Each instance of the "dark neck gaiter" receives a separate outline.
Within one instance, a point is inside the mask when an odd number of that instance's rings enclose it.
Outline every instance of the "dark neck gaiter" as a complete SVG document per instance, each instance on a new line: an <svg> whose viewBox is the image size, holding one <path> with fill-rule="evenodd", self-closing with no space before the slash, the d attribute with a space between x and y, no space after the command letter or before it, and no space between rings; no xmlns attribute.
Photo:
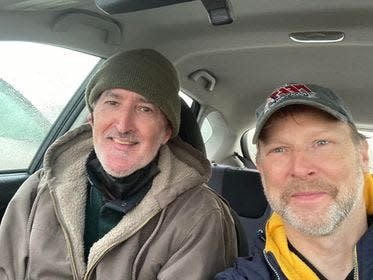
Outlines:
<svg viewBox="0 0 373 280"><path fill-rule="evenodd" d="M88 177L88 184L85 219L84 241L85 243L85 259L88 259L89 250L94 243L119 223L123 216L139 204L151 187L154 178L160 171L157 165L158 157L144 167L130 175L122 178L116 178L106 173L93 151L87 161L86 166Z"/></svg>

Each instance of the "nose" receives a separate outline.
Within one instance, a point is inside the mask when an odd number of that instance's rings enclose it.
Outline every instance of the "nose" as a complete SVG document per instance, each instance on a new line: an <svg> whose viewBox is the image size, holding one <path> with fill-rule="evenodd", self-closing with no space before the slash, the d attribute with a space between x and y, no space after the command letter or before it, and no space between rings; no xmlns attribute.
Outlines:
<svg viewBox="0 0 373 280"><path fill-rule="evenodd" d="M315 160L312 156L310 151L294 151L292 158L291 165L291 175L293 178L304 179L308 179L312 177L316 174L316 169L314 164L314 160Z"/></svg>
<svg viewBox="0 0 373 280"><path fill-rule="evenodd" d="M118 132L124 133L130 131L134 129L134 114L130 107L128 106L127 106L118 112L117 113L115 125Z"/></svg>

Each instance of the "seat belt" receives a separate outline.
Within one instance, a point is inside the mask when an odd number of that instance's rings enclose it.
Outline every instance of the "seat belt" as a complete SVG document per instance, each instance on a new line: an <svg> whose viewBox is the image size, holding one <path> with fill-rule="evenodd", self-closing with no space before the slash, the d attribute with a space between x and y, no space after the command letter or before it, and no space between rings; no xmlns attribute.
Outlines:
<svg viewBox="0 0 373 280"><path fill-rule="evenodd" d="M244 167L251 169L256 169L256 167L254 163L250 160L245 157L244 157L240 155L236 152L234 152L234 155L243 163Z"/></svg>

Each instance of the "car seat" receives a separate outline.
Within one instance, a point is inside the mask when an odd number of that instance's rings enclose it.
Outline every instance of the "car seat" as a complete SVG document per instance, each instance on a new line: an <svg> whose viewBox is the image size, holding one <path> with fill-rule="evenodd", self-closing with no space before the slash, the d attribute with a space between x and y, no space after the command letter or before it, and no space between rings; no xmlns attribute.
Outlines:
<svg viewBox="0 0 373 280"><path fill-rule="evenodd" d="M235 222L238 241L239 256L247 256L251 247L255 245L258 230L263 229L267 220L272 212L265 197L259 173L256 169L246 168L242 168L216 164L211 165L212 171L212 175L208 183L208 185L224 198L231 208L231 212ZM181 100L181 121L179 135L184 141L190 144L206 156L205 147L198 123L191 110L184 100Z"/></svg>
<svg viewBox="0 0 373 280"><path fill-rule="evenodd" d="M204 142L201 134L199 126L194 115L189 107L183 99L181 99L181 120L180 124L179 135L181 139L188 143L201 152L206 155ZM248 248L246 232L241 224L241 220L238 214L230 206L232 216L235 222L238 244L238 256L244 256L248 254ZM215 188L213 188L223 199L229 206L230 203L224 197L224 193L220 192ZM212 173L213 177L216 176L220 176L219 173L213 170ZM213 182L219 182L219 180L215 178L211 178L210 181L213 180ZM216 168L216 166L212 164L212 169Z"/></svg>
<svg viewBox="0 0 373 280"><path fill-rule="evenodd" d="M210 187L211 187L225 198L238 216L242 227L245 233L249 251L255 244L258 231L263 229L272 211L265 197L261 181L259 172L255 169L228 166L224 165L213 164L212 169L212 176L208 183Z"/></svg>

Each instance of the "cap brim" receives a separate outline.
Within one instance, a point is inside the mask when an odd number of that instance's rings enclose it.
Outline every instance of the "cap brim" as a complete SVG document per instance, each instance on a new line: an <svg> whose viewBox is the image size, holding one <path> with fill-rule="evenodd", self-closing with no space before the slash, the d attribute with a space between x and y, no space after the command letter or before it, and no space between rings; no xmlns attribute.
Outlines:
<svg viewBox="0 0 373 280"><path fill-rule="evenodd" d="M282 103L278 105L271 109L269 113L268 111L263 118L259 120L260 124L256 128L256 130L253 137L252 143L255 144L258 142L258 139L261 131L268 120L274 113L281 109L290 105L307 105L321 110L330 114L336 118L342 121L347 122L348 120L346 116L337 111L332 109L326 105L320 103L309 99L304 99L299 98L295 99L290 99L286 101L280 102Z"/></svg>

